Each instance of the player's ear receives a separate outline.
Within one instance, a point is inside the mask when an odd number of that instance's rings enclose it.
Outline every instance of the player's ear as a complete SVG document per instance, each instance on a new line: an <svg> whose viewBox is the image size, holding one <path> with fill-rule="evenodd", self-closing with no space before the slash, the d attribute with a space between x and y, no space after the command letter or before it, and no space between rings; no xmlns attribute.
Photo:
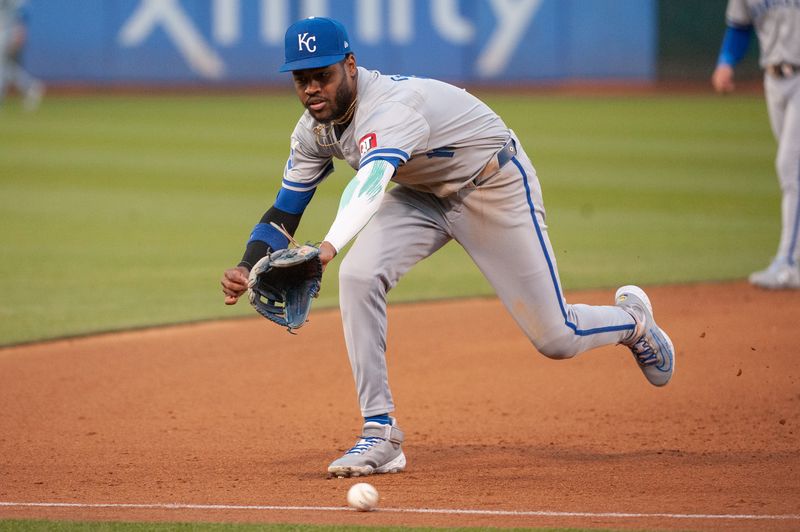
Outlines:
<svg viewBox="0 0 800 532"><path fill-rule="evenodd" d="M344 62L345 69L349 76L351 77L355 76L356 72L356 62L354 54L350 53L346 55Z"/></svg>

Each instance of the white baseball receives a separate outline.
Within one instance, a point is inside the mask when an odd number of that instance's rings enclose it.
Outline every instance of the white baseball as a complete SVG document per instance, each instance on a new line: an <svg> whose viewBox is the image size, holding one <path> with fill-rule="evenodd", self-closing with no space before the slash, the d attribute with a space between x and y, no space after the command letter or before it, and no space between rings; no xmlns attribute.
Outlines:
<svg viewBox="0 0 800 532"><path fill-rule="evenodd" d="M368 483L361 482L351 486L347 494L347 501L350 506L360 511L371 511L377 506L379 499L379 494L375 487Z"/></svg>

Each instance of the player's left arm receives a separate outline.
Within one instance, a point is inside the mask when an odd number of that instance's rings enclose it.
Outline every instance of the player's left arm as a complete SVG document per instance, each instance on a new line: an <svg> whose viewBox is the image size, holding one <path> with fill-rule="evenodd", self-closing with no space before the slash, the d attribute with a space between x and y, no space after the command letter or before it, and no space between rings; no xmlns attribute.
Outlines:
<svg viewBox="0 0 800 532"><path fill-rule="evenodd" d="M329 155L319 153L313 149L303 148L302 134L307 128L302 116L292 135L290 156L286 163L281 187L274 203L264 214L251 233L243 256L238 265L225 271L221 282L227 305L235 304L240 296L247 290L248 274L259 260L274 251L286 248L290 241L284 234L293 236L299 225L302 216L313 196L317 187L333 170L333 164ZM278 230L276 226L282 227L286 232Z"/></svg>

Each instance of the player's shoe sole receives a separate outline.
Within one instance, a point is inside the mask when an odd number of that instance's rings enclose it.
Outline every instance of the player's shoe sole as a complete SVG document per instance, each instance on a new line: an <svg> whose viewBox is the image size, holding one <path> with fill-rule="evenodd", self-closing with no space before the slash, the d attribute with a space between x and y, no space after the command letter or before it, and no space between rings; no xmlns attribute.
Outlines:
<svg viewBox="0 0 800 532"><path fill-rule="evenodd" d="M652 305L646 293L639 286L627 285L618 289L615 295L616 304L631 314L636 322L636 328L630 340L623 343L630 349L642 372L649 382L656 386L664 386L670 381L674 373L674 345L666 332L657 325L653 317Z"/></svg>
<svg viewBox="0 0 800 532"><path fill-rule="evenodd" d="M330 477L345 478L365 476L376 474L397 473L403 471L406 466L406 458L402 450L398 456L388 463L376 468L368 464L364 465L336 466L331 465L328 469L328 473Z"/></svg>

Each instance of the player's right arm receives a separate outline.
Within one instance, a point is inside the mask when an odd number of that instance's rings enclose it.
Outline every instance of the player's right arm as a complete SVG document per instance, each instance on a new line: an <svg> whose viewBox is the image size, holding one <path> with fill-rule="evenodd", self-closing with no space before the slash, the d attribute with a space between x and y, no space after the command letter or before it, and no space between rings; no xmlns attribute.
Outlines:
<svg viewBox="0 0 800 532"><path fill-rule="evenodd" d="M272 251L285 248L289 245L287 237L272 225L282 226L290 235L294 235L299 225L302 215L313 196L317 187L333 170L333 164L329 156L318 154L311 150L303 149L298 133L302 130L302 118L292 137L290 155L285 167L282 183L274 204L267 210L253 229L248 240L242 259L236 267L225 270L221 282L226 305L235 304L240 296L246 292L249 271L258 261Z"/></svg>
<svg viewBox="0 0 800 532"><path fill-rule="evenodd" d="M225 270L221 283L225 297L225 304L230 305L235 304L240 296L247 290L249 271L260 259L272 251L288 247L288 239L271 224L284 227L289 234L294 235L300 221L303 212L314 191L305 198L282 187L278 194L275 204L266 211L251 233L243 257L236 267ZM300 212L291 212L284 209L293 209L300 206Z"/></svg>

